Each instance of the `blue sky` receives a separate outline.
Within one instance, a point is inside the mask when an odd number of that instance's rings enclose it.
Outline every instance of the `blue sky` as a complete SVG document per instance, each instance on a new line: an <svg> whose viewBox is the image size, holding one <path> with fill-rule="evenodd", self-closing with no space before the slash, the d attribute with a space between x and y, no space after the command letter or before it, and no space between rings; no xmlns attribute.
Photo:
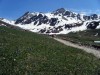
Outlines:
<svg viewBox="0 0 100 75"><path fill-rule="evenodd" d="M48 12L53 11L59 8L63 8L79 12L81 11L84 12L92 13L90 12L95 13L100 13L100 0L0 0L0 17L3 17L9 19L16 19L22 15L26 12L28 11L33 12Z"/></svg>

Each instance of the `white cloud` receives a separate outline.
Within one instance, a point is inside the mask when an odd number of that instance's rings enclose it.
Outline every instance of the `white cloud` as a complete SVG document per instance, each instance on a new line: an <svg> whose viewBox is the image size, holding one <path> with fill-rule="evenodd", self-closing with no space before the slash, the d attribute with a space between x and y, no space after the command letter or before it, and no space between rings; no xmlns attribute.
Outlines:
<svg viewBox="0 0 100 75"><path fill-rule="evenodd" d="M68 10L79 13L91 15L89 14L100 14L100 9L93 10L83 9L80 10L76 9L68 9Z"/></svg>

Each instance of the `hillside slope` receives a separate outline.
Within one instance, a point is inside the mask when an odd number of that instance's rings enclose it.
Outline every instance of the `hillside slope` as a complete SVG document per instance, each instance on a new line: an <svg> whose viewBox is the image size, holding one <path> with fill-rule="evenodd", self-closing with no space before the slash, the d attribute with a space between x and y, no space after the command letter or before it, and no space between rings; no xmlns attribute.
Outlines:
<svg viewBox="0 0 100 75"><path fill-rule="evenodd" d="M97 58L90 54L84 52L78 49L74 48L68 47L56 41L51 38L48 37L48 36L36 34L34 33L17 30L11 29L12 28L2 27L1 25L0 30L0 75L100 75L100 60L97 59Z"/></svg>
<svg viewBox="0 0 100 75"><path fill-rule="evenodd" d="M87 30L74 33L70 33L66 35L59 35L57 36L68 41L70 41L77 44L81 45L95 48L99 50L100 50L100 43L96 43L93 41L100 41L100 29L95 29L91 30Z"/></svg>

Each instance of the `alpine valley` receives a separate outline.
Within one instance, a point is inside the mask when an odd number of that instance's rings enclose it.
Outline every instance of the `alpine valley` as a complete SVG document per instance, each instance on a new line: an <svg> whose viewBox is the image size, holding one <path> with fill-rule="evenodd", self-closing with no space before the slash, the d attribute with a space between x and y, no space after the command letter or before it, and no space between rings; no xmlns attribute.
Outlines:
<svg viewBox="0 0 100 75"><path fill-rule="evenodd" d="M100 15L96 14L91 14L89 15L85 14L77 13L67 10L63 9L65 8L59 8L61 9L57 9L57 10L50 13L51 12L47 13L37 12L30 13L32 12L27 12L19 18L14 21L12 21L2 18L0 18L0 21L1 25L6 26L8 25L6 24L13 26L21 28L27 30L38 33L45 34L68 34L70 32L74 32L81 31L89 29L99 29L100 27Z"/></svg>

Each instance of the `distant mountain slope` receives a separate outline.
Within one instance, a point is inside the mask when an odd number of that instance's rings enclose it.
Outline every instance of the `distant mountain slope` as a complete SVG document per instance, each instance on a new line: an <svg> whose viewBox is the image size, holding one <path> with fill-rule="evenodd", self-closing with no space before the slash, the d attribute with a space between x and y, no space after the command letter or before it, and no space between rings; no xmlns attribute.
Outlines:
<svg viewBox="0 0 100 75"><path fill-rule="evenodd" d="M95 49L100 50L100 43L96 43L93 41L100 41L100 29L93 29L91 30L87 30L74 33L70 33L66 35L59 35L60 38L67 40L80 45L81 47L81 45L86 46L93 48L97 48Z"/></svg>
<svg viewBox="0 0 100 75"><path fill-rule="evenodd" d="M8 22L5 22L1 20L0 21L0 26L4 26L10 28L20 30L24 30L25 32L25 29L23 29L18 26L11 24L12 22L13 24L13 20L11 23L9 20L5 20Z"/></svg>
<svg viewBox="0 0 100 75"><path fill-rule="evenodd" d="M70 32L82 31L88 29L93 29L100 28L100 24L99 26L100 20L100 16L96 14L93 14L89 15L77 13L67 10L63 9L65 8L62 8L58 9L55 11L47 13L36 12L32 13L31 12L27 12L22 16L15 21L9 21L5 19L3 19L1 20L10 24L18 26L24 29L27 29L33 32L41 33L46 34L66 34Z"/></svg>
<svg viewBox="0 0 100 75"><path fill-rule="evenodd" d="M2 26L0 26L0 75L99 75L100 73L100 60L99 60L92 55L84 52L78 49L74 48L68 47L56 41L49 37L44 35L40 35L30 32L26 32L18 30L16 30Z"/></svg>

